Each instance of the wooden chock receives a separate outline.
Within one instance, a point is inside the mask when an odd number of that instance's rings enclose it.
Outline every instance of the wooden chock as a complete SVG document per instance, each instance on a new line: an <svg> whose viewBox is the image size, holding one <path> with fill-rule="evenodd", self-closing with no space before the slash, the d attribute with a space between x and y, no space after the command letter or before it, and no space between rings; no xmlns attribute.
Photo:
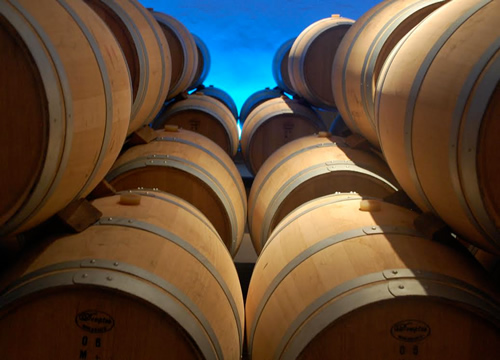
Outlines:
<svg viewBox="0 0 500 360"><path fill-rule="evenodd" d="M167 132L179 132L179 126L177 125L172 124L168 124L164 126L164 130Z"/></svg>
<svg viewBox="0 0 500 360"><path fill-rule="evenodd" d="M116 191L114 187L107 181L103 179L86 198L89 200L92 200L103 197L115 195Z"/></svg>
<svg viewBox="0 0 500 360"><path fill-rule="evenodd" d="M363 199L360 203L360 207L359 209L360 211L373 212L377 212L381 210L380 202L367 199Z"/></svg>
<svg viewBox="0 0 500 360"><path fill-rule="evenodd" d="M157 138L158 136L157 132L153 129L147 125L145 125L137 130L131 134L128 140L129 145L140 145L149 143Z"/></svg>
<svg viewBox="0 0 500 360"><path fill-rule="evenodd" d="M82 232L101 218L102 212L92 205L88 200L84 199L80 199L72 202L62 210L57 213L56 217L61 221L71 230L75 232Z"/></svg>
<svg viewBox="0 0 500 360"><path fill-rule="evenodd" d="M141 200L141 195L133 193L122 193L120 196L119 204L123 205L127 205L136 206L140 204Z"/></svg>

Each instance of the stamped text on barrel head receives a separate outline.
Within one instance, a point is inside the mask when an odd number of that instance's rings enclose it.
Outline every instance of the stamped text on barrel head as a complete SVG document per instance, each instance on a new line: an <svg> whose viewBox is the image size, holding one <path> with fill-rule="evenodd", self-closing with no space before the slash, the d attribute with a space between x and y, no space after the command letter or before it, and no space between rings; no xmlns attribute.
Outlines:
<svg viewBox="0 0 500 360"><path fill-rule="evenodd" d="M430 335L431 330L429 326L425 323L421 321L417 320L406 320L395 323L391 328L391 335L395 338L402 341L413 342L420 341L426 338Z"/></svg>
<svg viewBox="0 0 500 360"><path fill-rule="evenodd" d="M78 327L82 329L91 333L104 333L110 331L114 326L114 319L109 315L103 312L95 310L86 310L76 315L75 321Z"/></svg>

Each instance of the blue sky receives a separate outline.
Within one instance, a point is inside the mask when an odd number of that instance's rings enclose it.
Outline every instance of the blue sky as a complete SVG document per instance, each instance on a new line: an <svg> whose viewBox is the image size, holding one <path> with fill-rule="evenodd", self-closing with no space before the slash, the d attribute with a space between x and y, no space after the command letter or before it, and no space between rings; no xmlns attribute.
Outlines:
<svg viewBox="0 0 500 360"><path fill-rule="evenodd" d="M221 0L206 1L198 0L177 0L173 1L147 0L139 0L143 5L168 14L179 20L193 33L199 36L208 47L211 58L211 67L204 85L213 85L220 88L230 94L240 109L246 98L256 91L276 85L272 76L272 61L274 54L281 44L297 35L312 23L335 14L355 20L381 1L375 0L352 0L334 1L300 0L237 1Z"/></svg>

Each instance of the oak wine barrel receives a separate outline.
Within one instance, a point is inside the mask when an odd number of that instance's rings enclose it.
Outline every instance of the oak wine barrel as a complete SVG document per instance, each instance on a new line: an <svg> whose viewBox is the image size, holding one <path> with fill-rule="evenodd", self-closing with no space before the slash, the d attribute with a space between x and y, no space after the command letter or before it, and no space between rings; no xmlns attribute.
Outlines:
<svg viewBox="0 0 500 360"><path fill-rule="evenodd" d="M369 141L373 146L380 148L375 123L374 106L376 85L382 67L390 52L400 40L427 16L442 5L448 2L448 0L385 0L368 11L355 22L345 35L337 50L334 61L332 75L333 93L337 107L345 122L353 132L358 133Z"/></svg>
<svg viewBox="0 0 500 360"><path fill-rule="evenodd" d="M155 188L178 196L189 202L199 209L210 221L216 229L232 255L235 255L241 243L245 227L247 199L242 179L233 161L218 145L204 136L191 131L171 126L164 131L158 131L157 139L147 144L135 146L129 149L120 156L106 177L107 181L116 189L123 191L140 187L149 188Z"/></svg>
<svg viewBox="0 0 500 360"><path fill-rule="evenodd" d="M132 82L133 98L132 111L128 134L151 122L160 110L169 90L171 77L171 57L168 43L158 23L147 9L142 6L137 0L117 0L113 1L95 0L84 0L88 5L104 20L118 41L126 59Z"/></svg>
<svg viewBox="0 0 500 360"><path fill-rule="evenodd" d="M207 77L210 70L211 63L211 59L209 50L207 46L203 40L198 36L191 33L195 42L197 50L198 56L198 63L196 72L193 80L188 89L188 90L192 90L203 84Z"/></svg>
<svg viewBox="0 0 500 360"><path fill-rule="evenodd" d="M297 94L293 89L291 82L288 68L288 64L289 54L292 46L296 38L291 38L283 43L276 51L273 57L272 66L272 74L275 81L278 87L279 88L289 94L293 95Z"/></svg>
<svg viewBox="0 0 500 360"><path fill-rule="evenodd" d="M410 33L400 41L386 61L380 75L376 101L376 120L382 150L392 171L407 194L422 211L434 213L452 228L459 237L487 251L500 255L500 149L497 144L500 131L500 29L498 25L500 10L500 2L494 1L454 0L433 12Z"/></svg>
<svg viewBox="0 0 500 360"><path fill-rule="evenodd" d="M172 99L176 96L187 90L192 83L196 75L198 67L198 52L195 40L192 35L183 23L171 16L161 12L151 10L154 17L158 22L167 40L170 49L172 66L171 83L169 91L166 100Z"/></svg>
<svg viewBox="0 0 500 360"><path fill-rule="evenodd" d="M375 155L366 151L351 148L339 137L331 136L327 133L320 133L295 140L282 147L270 156L260 169L253 182L248 199L248 227L255 250L259 254L267 241L270 234L280 221L295 208L312 199L337 192L348 192L353 191L365 195L383 198L392 194L397 190L397 184L386 164Z"/></svg>
<svg viewBox="0 0 500 360"><path fill-rule="evenodd" d="M240 142L242 152L246 166L251 173L257 174L260 168L266 159L280 147L298 138L316 133L320 131L326 131L325 125L311 107L301 101L283 96L267 100L258 105L254 109L248 116L243 125Z"/></svg>
<svg viewBox="0 0 500 360"><path fill-rule="evenodd" d="M212 86L214 85L204 86L202 85L197 88L194 93L197 94L201 94L205 95L210 96L222 102L230 110L233 115L235 120L239 119L238 118L238 111L237 106L230 94L218 87Z"/></svg>
<svg viewBox="0 0 500 360"><path fill-rule="evenodd" d="M304 98L312 105L321 108L330 109L335 107L336 105L332 89L332 68L336 52L344 36L355 21L335 14L330 17L320 20L310 25L299 34L293 44L290 50L288 60L288 71L292 87L298 95Z"/></svg>
<svg viewBox="0 0 500 360"><path fill-rule="evenodd" d="M242 127L246 119L250 113L256 107L265 101L271 99L280 97L285 95L280 89L276 88L271 89L266 87L265 89L259 90L253 93L246 99L241 108L239 116L240 124Z"/></svg>
<svg viewBox="0 0 500 360"><path fill-rule="evenodd" d="M167 104L162 112L154 121L153 126L156 129L160 129L167 125L175 125L203 135L213 141L228 153L229 156L235 156L238 149L239 142L237 122L230 110L225 104L216 98L202 93L196 92L182 99L176 100Z"/></svg>
<svg viewBox="0 0 500 360"><path fill-rule="evenodd" d="M430 240L419 234L413 224L418 214L404 208L354 194L335 194L313 200L294 210L276 227L256 263L246 298L246 322L249 353L253 359L325 359L334 357L342 360L363 359L450 358L463 360L476 359L497 359L500 342L500 298L497 290L487 278L483 270L468 253Z"/></svg>
<svg viewBox="0 0 500 360"><path fill-rule="evenodd" d="M0 77L2 81L0 87L0 175L0 237L21 232L36 226L67 206L70 202L86 196L104 177L118 156L125 139L130 120L132 92L126 62L118 43L104 22L84 2L73 0L48 2L42 6L37 2L21 0L0 3Z"/></svg>
<svg viewBox="0 0 500 360"><path fill-rule="evenodd" d="M2 359L70 358L105 359L165 359L165 354L174 359L238 359L242 352L244 311L242 294L236 270L231 257L212 225L198 210L187 202L171 194L147 191L132 191L119 195L97 199L92 204L104 214L98 222L80 233L45 239L18 260L1 278L3 292L0 298L0 325L9 331L0 332L0 355Z"/></svg>

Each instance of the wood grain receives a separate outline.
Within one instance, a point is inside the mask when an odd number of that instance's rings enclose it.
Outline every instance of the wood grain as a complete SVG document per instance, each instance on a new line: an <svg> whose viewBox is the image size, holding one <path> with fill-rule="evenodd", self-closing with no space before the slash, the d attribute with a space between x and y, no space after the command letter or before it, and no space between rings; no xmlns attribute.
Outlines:
<svg viewBox="0 0 500 360"><path fill-rule="evenodd" d="M125 55L131 78L133 91L133 99L131 119L128 131L128 135L142 126L152 121L161 108L169 90L172 70L170 49L161 27L149 11L136 0L118 0L114 1L92 0L84 0L87 4L91 6L105 22L112 31Z"/></svg>
<svg viewBox="0 0 500 360"><path fill-rule="evenodd" d="M264 101L254 108L245 121L242 129L241 140L241 148L245 163L249 171L255 175L266 160L275 151L282 146L300 137L306 136L321 131L326 131L325 125L318 116L309 106L304 104L297 100L293 100L284 96L279 98L275 98Z"/></svg>
<svg viewBox="0 0 500 360"><path fill-rule="evenodd" d="M196 44L190 32L180 21L173 17L162 12L152 11L153 15L158 22L167 40L170 49L172 69L171 81L171 85L166 99L171 99L187 90L194 78L198 67L198 54Z"/></svg>
<svg viewBox="0 0 500 360"><path fill-rule="evenodd" d="M395 192L396 182L386 164L369 152L353 149L347 146L340 137L312 135L300 138L278 149L264 164L255 178L249 195L248 206L248 226L255 249L259 254L270 234L280 221L290 212L301 204L319 197L337 192L347 192L352 191L368 196L385 197ZM356 170L356 166L371 172L363 173Z"/></svg>
<svg viewBox="0 0 500 360"><path fill-rule="evenodd" d="M369 140L372 145L380 148L375 121L375 94L378 78L382 67L390 52L404 36L429 14L447 2L447 0L424 1L420 0L402 0L398 1L386 0L373 7L357 20L345 35L337 50L333 65L332 76L333 94L338 109L349 128Z"/></svg>
<svg viewBox="0 0 500 360"><path fill-rule="evenodd" d="M119 195L98 199L92 204L103 213L104 219L115 218L129 219L129 226L97 224L78 234L54 239L48 239L21 258L17 264L2 276L2 285L39 269L58 263L66 264L63 272L85 272L89 278L102 274L106 282L91 286L77 283L60 287L51 285L51 279L59 273L48 271L41 277L23 280L23 285L37 283L43 289L27 297L21 297L0 310L0 322L11 330L0 334L0 353L2 358L35 358L41 355L62 358L76 358L86 351L88 357L161 359L167 357L193 359L215 357L215 342L219 343L223 358L239 358L241 353L243 313L243 300L235 267L225 246L208 220L192 205L170 194L137 192L142 195L139 205L122 205ZM198 310L212 329L215 337L208 353L203 354L191 322L197 323L200 319ZM72 266L69 262L78 263L96 258L96 264L108 260L113 268ZM167 303L173 304L193 318L183 323L172 308L158 308ZM99 323L85 322L82 317L84 312L92 312L103 320ZM135 227L136 222L171 233L165 237L155 232ZM160 278L179 291L180 295L161 287L154 278ZM114 289L114 282L124 277L129 277L129 285ZM160 291L162 301L158 303L148 297L153 290ZM133 287L134 281L142 283L142 292ZM188 247L178 245L176 238L180 238ZM142 270L136 273L131 266Z"/></svg>
<svg viewBox="0 0 500 360"><path fill-rule="evenodd" d="M5 113L14 115L10 118L2 117L2 126L10 132L1 132L9 141L2 141L1 155L13 158L5 162L10 169L2 169L2 174L17 174L27 180L18 180L22 188L1 188L16 194L21 201L13 205L15 213L10 219L3 218L1 234L24 231L44 221L76 198L84 197L102 180L116 158L123 144L130 119L131 103L131 88L125 59L113 35L99 17L84 3L72 0L42 5L29 1L17 1L6 5L4 19L15 18L17 28L3 26L2 35L11 49L1 55L19 59L18 66L7 60L13 75L24 69L28 71L14 87L27 92L28 98L19 97L22 102L2 103L2 107L7 107ZM13 124L26 123L30 130L22 126L26 134L15 131L10 133L12 126L3 124L7 120ZM45 34L41 38L35 33L30 22L31 16L36 22L36 27ZM21 141L24 150L15 145L16 137L26 137L28 143ZM27 154L32 158L25 161L31 168L25 168L23 156ZM29 112L17 111L21 108L30 108ZM37 82L32 91L24 88L33 87L33 81ZM19 94L18 90L12 90L13 94ZM35 69L33 61L38 64ZM24 13L31 15L25 18Z"/></svg>
<svg viewBox="0 0 500 360"><path fill-rule="evenodd" d="M441 218L462 238L487 251L500 253L499 232L499 199L497 190L492 190L498 175L499 148L492 146L498 129L493 118L498 118L498 83L500 79L493 65L499 61L497 39L500 33L490 30L498 20L493 14L499 13L498 2L480 4L473 1L458 2L454 2L440 8L427 17L400 45L387 62L381 73L376 113L382 149L391 169L405 191L424 212L432 211Z"/></svg>
<svg viewBox="0 0 500 360"><path fill-rule="evenodd" d="M155 121L153 125L156 129L160 129L167 125L175 125L188 130L193 131L205 136L213 141L228 153L231 157L235 156L239 145L237 122L230 110L220 100L202 93L197 93L189 95L184 99L175 101L166 105L165 109Z"/></svg>
<svg viewBox="0 0 500 360"><path fill-rule="evenodd" d="M247 339L252 357L262 359L281 358L300 358L307 359L330 358L331 354L342 359L364 359L439 358L449 353L460 359L469 359L475 351L484 359L493 359L499 344L498 318L499 294L488 280L484 272L467 252L461 252L417 235L410 235L417 214L403 208L372 199L370 208L362 205L363 198L355 194L337 194L316 199L298 208L287 216L274 231L256 263L246 301ZM420 328L418 336L403 334L402 322ZM489 313L484 313L482 305L494 303ZM453 297L451 289L464 291L461 297ZM389 292L389 288L407 292L401 294ZM326 240L335 238L339 239L327 246ZM468 302L466 292L476 300ZM414 345L418 354L412 353ZM381 229L373 233L369 230Z"/></svg>
<svg viewBox="0 0 500 360"><path fill-rule="evenodd" d="M336 52L344 36L355 20L333 15L331 17L320 20L310 25L299 34L293 44L290 50L288 60L288 71L292 88L312 105L326 109L334 109L336 105L332 89L332 68Z"/></svg>
<svg viewBox="0 0 500 360"><path fill-rule="evenodd" d="M158 131L158 138L165 137L166 141L157 140L144 145L139 145L131 148L120 156L107 178L111 185L118 190L136 189L137 187L156 188L171 193L188 201L204 213L215 227L233 256L235 255L243 237L246 218L246 194L241 176L229 156L217 145L206 137L188 130L178 129L178 131ZM120 170L120 167L139 161L140 167ZM151 161L158 160L156 164L146 165Z"/></svg>

